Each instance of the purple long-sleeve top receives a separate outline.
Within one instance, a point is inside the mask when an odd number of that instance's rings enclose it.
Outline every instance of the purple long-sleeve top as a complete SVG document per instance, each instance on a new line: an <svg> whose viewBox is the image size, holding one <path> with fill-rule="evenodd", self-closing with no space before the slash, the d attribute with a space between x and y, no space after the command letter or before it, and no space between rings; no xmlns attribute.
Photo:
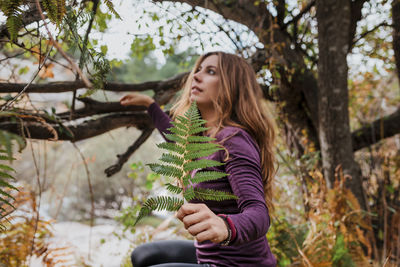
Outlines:
<svg viewBox="0 0 400 267"><path fill-rule="evenodd" d="M266 236L270 223L269 213L265 203L260 162L260 154L258 146L250 135L243 129L229 126L222 129L216 136L217 141L224 146L229 153L229 159L225 162L226 150L221 150L205 158L226 163L221 166L209 168L206 170L222 171L228 173L228 176L220 179L197 184L198 187L235 193L237 200L214 201L199 201L193 200L192 203L204 203L216 214L227 214L231 219L237 231L236 238L227 246L221 246L210 241L200 242L195 241L197 258L199 263L207 263L216 266L252 266L256 267L263 266L276 266L276 260L270 250ZM170 117L159 108L158 104L154 103L148 107L148 112L155 126L163 136L172 125Z"/></svg>

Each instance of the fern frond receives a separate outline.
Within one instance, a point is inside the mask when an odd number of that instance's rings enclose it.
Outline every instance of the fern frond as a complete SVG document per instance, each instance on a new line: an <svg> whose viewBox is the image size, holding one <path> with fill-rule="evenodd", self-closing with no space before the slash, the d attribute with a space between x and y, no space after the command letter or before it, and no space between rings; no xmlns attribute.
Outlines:
<svg viewBox="0 0 400 267"><path fill-rule="evenodd" d="M166 189L171 192L177 194L181 193L182 192L182 188L181 188L178 186L173 185L169 183L166 184Z"/></svg>
<svg viewBox="0 0 400 267"><path fill-rule="evenodd" d="M15 208L12 203L8 201L8 200L0 196L0 203L3 203L11 207L11 208L15 209ZM2 207L2 211L6 212L5 211L7 210L3 208ZM4 191L2 190L0 190L1 193L4 193ZM1 215L0 218L3 218L3 215ZM11 195L11 199L15 199L12 197Z"/></svg>
<svg viewBox="0 0 400 267"><path fill-rule="evenodd" d="M229 175L223 172L211 171L202 171L200 172L196 172L196 173L193 178L191 178L192 183L199 183L219 179L223 177L227 176Z"/></svg>
<svg viewBox="0 0 400 267"><path fill-rule="evenodd" d="M197 151L207 150L215 148L223 149L216 144L214 143L190 143L186 145L186 150L190 152Z"/></svg>
<svg viewBox="0 0 400 267"><path fill-rule="evenodd" d="M185 150L180 146L174 143L169 143L165 142L163 143L157 144L157 147L171 151L175 152L179 154L183 154Z"/></svg>
<svg viewBox="0 0 400 267"><path fill-rule="evenodd" d="M222 149L217 147L216 147L206 150L198 151L188 152L188 153L184 155L184 159L187 160L191 160L207 156L216 152Z"/></svg>
<svg viewBox="0 0 400 267"><path fill-rule="evenodd" d="M214 167L223 165L225 164L214 160L204 159L198 159L200 160L192 161L191 161L185 164L184 165L183 167L184 171L191 171L197 169L201 169L209 167Z"/></svg>
<svg viewBox="0 0 400 267"><path fill-rule="evenodd" d="M191 135L192 135L203 132L207 131L209 128L205 127L197 127L195 128L190 130L189 133Z"/></svg>
<svg viewBox="0 0 400 267"><path fill-rule="evenodd" d="M187 139L187 141L191 143L194 142L208 142L215 141L216 139L211 137L205 136L188 136Z"/></svg>
<svg viewBox="0 0 400 267"><path fill-rule="evenodd" d="M190 187L186 189L183 193L184 198L188 201L190 201L194 199L195 199L195 192L193 187Z"/></svg>
<svg viewBox="0 0 400 267"><path fill-rule="evenodd" d="M1 172L0 170L0 177L12 179L13 179L15 178L11 175L5 172Z"/></svg>
<svg viewBox="0 0 400 267"><path fill-rule="evenodd" d="M166 154L164 153L159 160L164 162L166 163L170 163L174 165L180 166L184 165L183 164L184 159L183 158L176 155L170 154Z"/></svg>
<svg viewBox="0 0 400 267"><path fill-rule="evenodd" d="M159 160L169 165L155 164L148 164L153 172L163 175L176 178L178 186L170 183L166 184L167 190L175 194L182 194L185 200L190 201L194 199L205 200L214 200L219 201L237 198L231 193L221 191L216 191L208 189L194 188L194 185L201 182L219 179L228 175L226 173L214 171L205 171L196 173L192 179L190 171L224 165L224 163L208 159L198 159L212 154L224 148L216 143L211 143L216 139L205 136L198 136L194 135L209 129L203 126L207 122L200 117L195 101L185 113L185 116L177 116L176 121L172 123L173 127L169 128L170 134L165 134L166 138L174 143L166 142L156 145L160 148L166 150L170 153L163 153ZM137 221L148 214L153 210L158 209L177 210L183 203L183 199L160 197L155 199L150 199L145 203L140 211Z"/></svg>
<svg viewBox="0 0 400 267"><path fill-rule="evenodd" d="M176 128L180 129L185 132L185 134L186 136L188 131L188 127L185 123L179 122L173 122L172 120L171 124Z"/></svg>
<svg viewBox="0 0 400 267"><path fill-rule="evenodd" d="M6 23L6 25L7 29L10 34L10 38L13 42L14 41L17 39L19 29L21 28L22 24L22 18L20 13L13 13L12 15L8 16Z"/></svg>
<svg viewBox="0 0 400 267"><path fill-rule="evenodd" d="M189 120L186 118L182 116L179 116L175 119L181 123L185 125L188 124ZM178 122L171 122L174 126L175 124L176 123Z"/></svg>
<svg viewBox="0 0 400 267"><path fill-rule="evenodd" d="M0 169L2 169L6 171L11 171L15 172L16 171L12 168L6 165L2 164L0 164Z"/></svg>
<svg viewBox="0 0 400 267"><path fill-rule="evenodd" d="M1 179L0 180L0 187L7 187L15 190L19 190L17 188Z"/></svg>
<svg viewBox="0 0 400 267"><path fill-rule="evenodd" d="M186 140L178 135L168 134L164 134L165 137L169 140L175 142L179 144L185 144L186 142Z"/></svg>
<svg viewBox="0 0 400 267"><path fill-rule="evenodd" d="M172 127L167 129L169 130L169 131L177 135L182 136L187 136L187 132L183 130L176 127Z"/></svg>
<svg viewBox="0 0 400 267"><path fill-rule="evenodd" d="M237 197L233 194L228 192L216 190L201 188L194 188L194 190L195 198L201 200L211 200L215 201L232 200L237 199Z"/></svg>
<svg viewBox="0 0 400 267"><path fill-rule="evenodd" d="M155 164L147 164L151 169L154 172L158 174L176 178L180 179L183 175L183 171L175 167L167 165Z"/></svg>
<svg viewBox="0 0 400 267"><path fill-rule="evenodd" d="M134 224L135 225L137 224L139 220L148 215L153 211L158 210L176 211L184 204L183 200L175 197L163 196L156 196L158 197L150 198L144 203Z"/></svg>

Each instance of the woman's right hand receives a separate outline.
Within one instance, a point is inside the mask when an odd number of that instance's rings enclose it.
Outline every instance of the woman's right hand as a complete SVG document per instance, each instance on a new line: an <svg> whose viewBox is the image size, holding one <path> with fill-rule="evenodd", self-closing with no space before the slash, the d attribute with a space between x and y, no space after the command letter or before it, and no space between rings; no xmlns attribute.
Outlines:
<svg viewBox="0 0 400 267"><path fill-rule="evenodd" d="M154 99L149 96L143 94L137 93L132 93L122 97L120 100L120 104L124 106L134 105L138 106L142 106L149 107L154 101Z"/></svg>

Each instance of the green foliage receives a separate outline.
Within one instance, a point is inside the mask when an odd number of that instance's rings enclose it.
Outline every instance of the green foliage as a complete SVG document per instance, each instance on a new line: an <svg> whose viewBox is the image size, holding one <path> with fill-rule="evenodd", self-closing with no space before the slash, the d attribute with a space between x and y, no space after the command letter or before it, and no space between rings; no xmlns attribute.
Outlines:
<svg viewBox="0 0 400 267"><path fill-rule="evenodd" d="M153 172L173 178L173 182L166 184L166 189L174 194L182 194L184 197L174 197L160 196L146 200L140 211L135 224L142 218L148 215L154 210L163 210L174 211L178 210L185 200L189 201L194 199L205 200L219 201L238 198L234 195L227 192L201 188L194 188L195 184L202 182L215 180L227 176L226 173L214 171L198 172L192 177L192 170L224 165L221 163L213 160L203 159L199 157L204 157L224 148L215 143L211 143L216 139L206 136L195 135L208 129L202 126L207 122L201 118L195 102L194 101L188 111L182 116L178 116L172 127L168 129L174 134L167 134L166 137L170 142L165 142L158 145L159 148L169 151L163 154L160 159L163 164L154 163L148 164Z"/></svg>
<svg viewBox="0 0 400 267"><path fill-rule="evenodd" d="M25 0L15 0L11 1L7 0L0 0L0 10L4 13L7 18L6 25L7 25L7 29L10 35L10 39L13 41L17 40L18 33L22 25L22 11L25 10L27 5L31 4L31 1ZM60 24L63 18L66 13L66 0L43 0L42 2L43 12L47 14L47 16L50 20L58 25Z"/></svg>
<svg viewBox="0 0 400 267"><path fill-rule="evenodd" d="M11 184L11 181L15 179L11 173L16 172L13 168L8 165L13 159L14 161L12 148L14 140L19 146L19 151L21 151L26 145L25 139L17 135L10 133L6 131L0 130L0 221L10 212L8 208L14 209L12 202L16 199L9 193L12 191L18 191L18 189ZM0 223L0 231L5 230L5 226Z"/></svg>
<svg viewBox="0 0 400 267"><path fill-rule="evenodd" d="M286 214L281 216L272 218L271 221L271 226L268 232L267 237L271 247L273 253L277 259L278 266L287 266L293 263L294 259L299 256L298 250L297 246L302 244L304 242L307 232L307 224L302 224L296 225L289 222Z"/></svg>
<svg viewBox="0 0 400 267"><path fill-rule="evenodd" d="M333 256L332 260L333 262L333 266L337 266L338 267L342 266L355 267L355 265L352 259L344 239L344 235L340 233L340 234L337 235L335 245L333 249Z"/></svg>

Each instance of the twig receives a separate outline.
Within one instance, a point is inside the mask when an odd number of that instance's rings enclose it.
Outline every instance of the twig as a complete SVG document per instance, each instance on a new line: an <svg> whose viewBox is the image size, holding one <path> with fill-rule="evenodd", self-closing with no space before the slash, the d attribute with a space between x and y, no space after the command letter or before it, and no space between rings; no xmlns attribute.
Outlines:
<svg viewBox="0 0 400 267"><path fill-rule="evenodd" d="M51 47L48 52L41 65L40 62L38 68L38 69L31 79L29 83L25 85L23 89L11 100L4 105L1 109L1 111L3 111L7 108L11 106L11 104L15 102L27 89L32 83L35 79L45 64L46 61L53 47Z"/></svg>
<svg viewBox="0 0 400 267"><path fill-rule="evenodd" d="M87 48L87 44L89 35L92 28L93 23L98 6L99 0L94 0L93 3L92 13L91 16L87 30L84 38L83 43L81 54L79 61L79 68L82 68L84 64L85 53L86 53ZM70 114L70 121L72 118L75 110L75 106L76 100L77 90L74 90L73 92L71 109ZM78 81L78 75L76 78L77 78Z"/></svg>
<svg viewBox="0 0 400 267"><path fill-rule="evenodd" d="M104 171L107 175L107 177L109 177L120 171L123 165L136 150L149 138L154 129L155 128L146 128L134 143L129 147L125 153L121 155L117 155L118 159L117 163L109 167Z"/></svg>
<svg viewBox="0 0 400 267"><path fill-rule="evenodd" d="M286 28L289 24L293 23L295 25L300 18L306 13L315 5L316 1L317 0L312 0L302 9L298 15L297 15L291 20L284 24L283 28Z"/></svg>
<svg viewBox="0 0 400 267"><path fill-rule="evenodd" d="M36 217L32 239L31 246L29 262L31 260L33 251L34 250L35 240L35 236L37 231L39 218L40 218L40 213L41 199L42 191L40 179L40 173L35 154L33 148L32 141L28 142L30 143L31 152L35 168L36 174L36 179L38 184L39 192L39 197L37 205L36 213ZM28 128L26 127L25 127L27 134L27 135L30 140L30 132Z"/></svg>
<svg viewBox="0 0 400 267"><path fill-rule="evenodd" d="M354 40L352 45L353 47L356 43L369 34L373 32L379 28L383 26L388 27L393 27L393 25L389 24L386 22L382 22L371 29L363 33L355 40Z"/></svg>
<svg viewBox="0 0 400 267"><path fill-rule="evenodd" d="M51 41L56 48L61 54L71 65L74 70L78 73L82 80L85 84L87 88L92 88L93 85L83 73L79 67L77 66L75 62L73 62L54 39L49 29L48 28L46 21L41 8L40 5L39 0L36 0L36 5L39 13L42 19L47 32Z"/></svg>
<svg viewBox="0 0 400 267"><path fill-rule="evenodd" d="M87 163L84 157L84 156L78 147L73 141L72 144L77 151L81 158L83 162L85 169L87 177L87 179L90 195L91 202L90 223L89 243L89 246L88 257L90 261L91 243L92 229L94 225L94 196L90 178L90 173L88 168Z"/></svg>

